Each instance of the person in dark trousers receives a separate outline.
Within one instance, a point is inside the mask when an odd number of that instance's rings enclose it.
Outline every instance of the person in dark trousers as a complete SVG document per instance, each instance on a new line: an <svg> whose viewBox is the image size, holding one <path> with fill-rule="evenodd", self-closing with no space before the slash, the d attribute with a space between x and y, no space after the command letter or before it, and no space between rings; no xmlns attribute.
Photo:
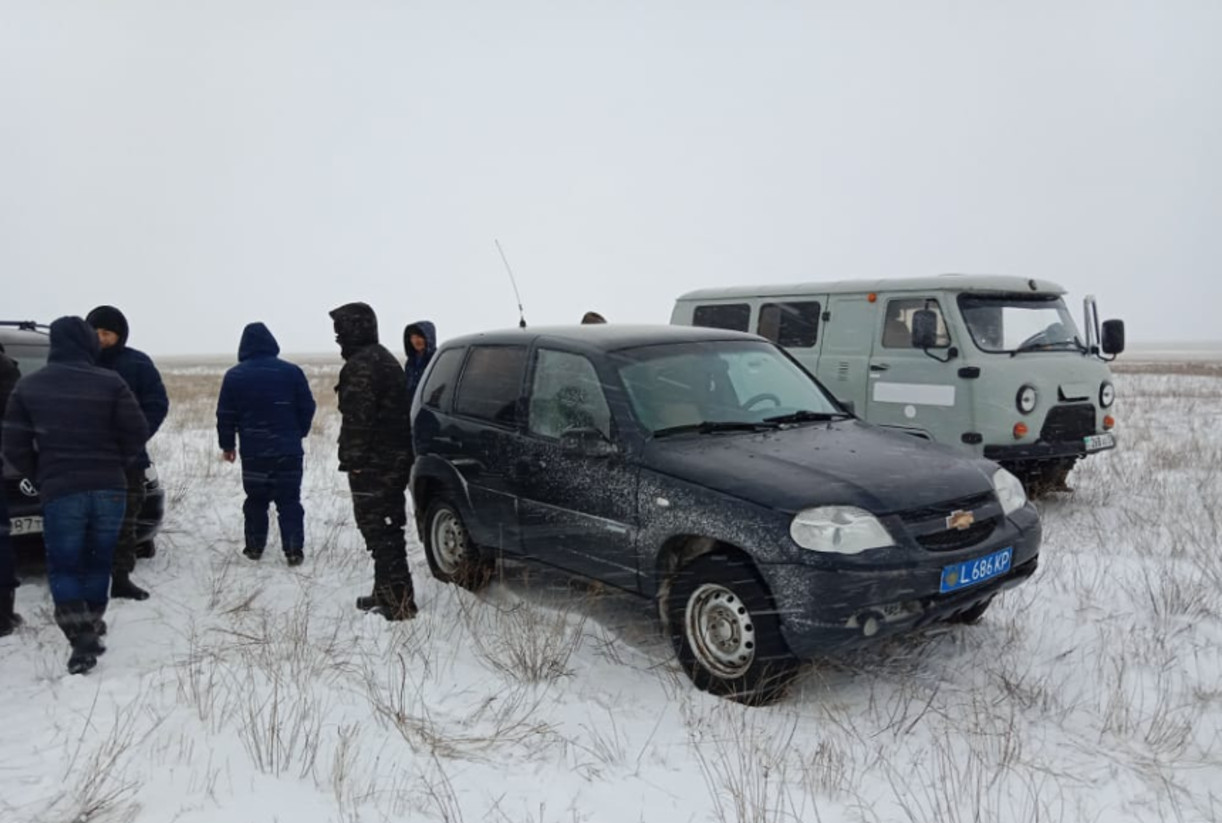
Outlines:
<svg viewBox="0 0 1222 823"><path fill-rule="evenodd" d="M168 414L169 402L160 374L152 361L145 353L127 346L129 327L127 320L120 310L112 306L100 306L89 312L85 320L96 330L101 348L98 365L116 371L124 380L136 398L148 424L150 438L157 432ZM144 448L125 468L127 483L126 512L118 544L115 550L111 589L111 597L138 600L146 600L150 593L133 582L130 577L135 568L137 553L137 528L145 497L146 470L152 464Z"/></svg>
<svg viewBox="0 0 1222 823"><path fill-rule="evenodd" d="M95 365L99 352L98 338L88 324L79 317L61 317L51 324L48 365L19 380L9 399L3 422L2 456L38 487L43 509L47 572L57 623L73 647L67 669L74 674L90 671L105 648L99 638L105 631L103 616L107 607L113 553L123 521L126 502L126 466L142 452L149 429L135 398L121 377Z"/></svg>
<svg viewBox="0 0 1222 823"><path fill-rule="evenodd" d="M304 560L304 511L300 500L303 471L303 440L309 433L316 407L303 369L278 357L281 348L264 323L250 323L243 330L238 353L239 364L227 370L222 383L216 412L219 444L225 461L233 462L237 457L236 447L240 445L243 487L247 496L243 506L245 539L244 555L253 560L260 560L269 537L269 504L275 502L282 546L288 565L299 566Z"/></svg>
<svg viewBox="0 0 1222 823"><path fill-rule="evenodd" d="M366 303L348 303L329 312L344 361L336 388L342 423L338 441L339 471L347 473L353 500L355 521L374 560L374 586L370 596L357 598L358 609L380 613L388 620L412 619L417 612L406 554L406 489L413 460L408 399L402 369L393 354L379 343L376 314Z"/></svg>
<svg viewBox="0 0 1222 823"><path fill-rule="evenodd" d="M5 493L0 488L0 637L9 635L24 621L15 611L15 591L19 583L16 574L16 565L10 538L10 520ZM0 420L3 420L4 412L8 398L20 377L20 370L16 362L5 354L4 346L0 343ZM2 444L2 432L0 432L0 444Z"/></svg>
<svg viewBox="0 0 1222 823"><path fill-rule="evenodd" d="M419 321L406 326L404 333L404 345L406 356L404 370L406 375L408 400L410 405L426 367L436 351L436 333L434 324L429 321Z"/></svg>

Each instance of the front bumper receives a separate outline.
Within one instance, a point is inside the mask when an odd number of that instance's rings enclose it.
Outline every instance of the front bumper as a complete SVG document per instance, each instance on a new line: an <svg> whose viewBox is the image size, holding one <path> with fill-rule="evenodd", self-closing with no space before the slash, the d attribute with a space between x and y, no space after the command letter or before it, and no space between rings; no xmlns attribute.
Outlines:
<svg viewBox="0 0 1222 823"><path fill-rule="evenodd" d="M1069 458L1078 458L1115 448L1115 435L1110 432L1098 434L1112 434L1113 444L1105 447L1088 450L1083 439L1060 442L1041 442L1008 446L988 445L984 446L984 457L1002 464L1015 464L1029 462L1053 461Z"/></svg>
<svg viewBox="0 0 1222 823"><path fill-rule="evenodd" d="M772 593L781 621L781 631L792 653L803 659L864 646L884 637L909 632L937 622L948 620L999 593L1022 583L1036 571L1042 533L1037 514L1028 506L1009 519L1007 528L977 546L955 552L925 552L919 560L903 567L874 569L835 570L799 564L780 564L759 567ZM964 589L943 594L939 592L944 567L986 555L1013 546L1010 570L1001 576Z"/></svg>

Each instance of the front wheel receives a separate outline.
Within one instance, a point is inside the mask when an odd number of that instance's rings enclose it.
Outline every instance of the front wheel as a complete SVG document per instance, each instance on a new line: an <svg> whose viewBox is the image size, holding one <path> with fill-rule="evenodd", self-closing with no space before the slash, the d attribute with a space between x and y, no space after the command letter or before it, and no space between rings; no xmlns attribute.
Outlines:
<svg viewBox="0 0 1222 823"><path fill-rule="evenodd" d="M424 520L423 540L426 557L434 577L444 582L455 584L474 592L484 589L492 579L493 564L482 557L478 549L472 542L459 513L453 505L442 499L435 499L427 508Z"/></svg>
<svg viewBox="0 0 1222 823"><path fill-rule="evenodd" d="M699 557L677 572L661 609L680 664L698 689L750 705L765 705L781 697L797 674L798 664L781 637L779 620L766 588L749 560L722 553Z"/></svg>

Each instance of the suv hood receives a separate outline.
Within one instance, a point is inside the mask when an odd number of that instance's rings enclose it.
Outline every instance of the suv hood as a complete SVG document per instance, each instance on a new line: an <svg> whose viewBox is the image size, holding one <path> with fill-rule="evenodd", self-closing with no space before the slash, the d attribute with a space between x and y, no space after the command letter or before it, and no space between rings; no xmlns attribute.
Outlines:
<svg viewBox="0 0 1222 823"><path fill-rule="evenodd" d="M934 443L849 420L755 433L717 433L702 435L684 435L649 441L642 456L645 468L768 507L792 513L811 506L837 504L858 506L877 514L887 514L991 491L990 464Z"/></svg>

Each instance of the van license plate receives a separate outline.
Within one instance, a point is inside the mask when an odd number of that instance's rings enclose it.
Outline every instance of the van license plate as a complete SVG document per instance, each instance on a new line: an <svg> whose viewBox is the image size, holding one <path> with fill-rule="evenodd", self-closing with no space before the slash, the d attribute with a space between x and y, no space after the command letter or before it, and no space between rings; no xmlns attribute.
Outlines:
<svg viewBox="0 0 1222 823"><path fill-rule="evenodd" d="M1084 440L1085 451L1090 452L1113 448L1115 445L1114 435L1110 433L1103 433L1094 435L1086 436Z"/></svg>
<svg viewBox="0 0 1222 823"><path fill-rule="evenodd" d="M43 532L43 518L38 516L29 516L25 517L18 517L10 519L10 532L13 537L32 534L38 534Z"/></svg>
<svg viewBox="0 0 1222 823"><path fill-rule="evenodd" d="M1011 567L1013 547L1006 548L982 557L944 567L941 577L940 592L946 593L972 586L1007 573Z"/></svg>

